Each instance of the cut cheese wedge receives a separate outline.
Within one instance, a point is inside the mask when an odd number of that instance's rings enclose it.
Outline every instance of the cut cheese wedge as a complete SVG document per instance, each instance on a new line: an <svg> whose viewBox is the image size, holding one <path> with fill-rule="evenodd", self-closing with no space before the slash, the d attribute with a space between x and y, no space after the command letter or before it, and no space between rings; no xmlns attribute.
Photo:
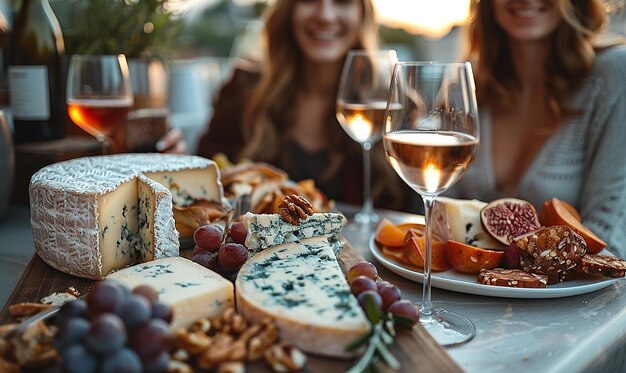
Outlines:
<svg viewBox="0 0 626 373"><path fill-rule="evenodd" d="M276 321L282 338L309 353L337 357L348 357L354 355L346 351L346 347L357 338L368 332L370 325L356 299L352 294L333 252L332 247L326 237L314 237L295 243L288 243L269 248L248 260L240 270L235 285L237 289L237 308L245 317L257 321L269 317Z"/></svg>
<svg viewBox="0 0 626 373"><path fill-rule="evenodd" d="M88 157L57 163L43 168L33 175L30 184L31 223L36 251L43 260L53 267L71 275L94 279L102 279L111 271L139 261L178 255L178 233L173 224L172 204L186 206L200 199L222 203L224 199L217 166L210 160L195 156L155 154L124 154L108 156Z"/></svg>
<svg viewBox="0 0 626 373"><path fill-rule="evenodd" d="M341 231L345 222L345 216L335 213L315 213L303 220L301 220L299 225L294 225L287 223L281 218L279 214L260 214L246 213L242 220L248 231L245 243L247 248L254 253L259 252L273 246L291 242L295 242L303 239L315 237L336 237L332 240L338 241L337 237ZM337 250L334 254L338 254Z"/></svg>
<svg viewBox="0 0 626 373"><path fill-rule="evenodd" d="M493 238L483 230L480 216L480 212L487 203L476 199L470 200L456 199L445 197L437 197L433 211L433 231L446 240L452 240L476 247L490 249L504 248L502 244Z"/></svg>
<svg viewBox="0 0 626 373"><path fill-rule="evenodd" d="M216 273L187 259L177 257L155 260L149 263L139 264L110 274L107 278L117 280L132 289L140 285L149 285L158 291L160 301L171 306L173 310L173 318L170 329L174 330L190 326L194 321L204 318L217 318L228 308L234 306L234 291L233 284Z"/></svg>

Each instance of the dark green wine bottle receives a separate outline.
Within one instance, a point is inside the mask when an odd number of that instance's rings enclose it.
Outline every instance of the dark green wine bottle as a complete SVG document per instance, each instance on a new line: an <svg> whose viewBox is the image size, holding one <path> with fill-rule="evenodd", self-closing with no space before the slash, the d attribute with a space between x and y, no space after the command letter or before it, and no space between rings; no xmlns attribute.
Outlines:
<svg viewBox="0 0 626 373"><path fill-rule="evenodd" d="M64 42L60 26L47 0L23 0L22 5L14 21L8 73L11 107L13 118L13 140L17 143L46 141L63 137L65 133L65 107L64 86L62 70L64 54Z"/></svg>

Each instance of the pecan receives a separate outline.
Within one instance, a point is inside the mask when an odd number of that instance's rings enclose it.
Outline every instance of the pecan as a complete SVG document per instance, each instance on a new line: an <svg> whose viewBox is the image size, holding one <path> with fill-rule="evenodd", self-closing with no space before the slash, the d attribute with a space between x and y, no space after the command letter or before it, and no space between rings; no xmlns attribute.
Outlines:
<svg viewBox="0 0 626 373"><path fill-rule="evenodd" d="M264 356L266 360L275 372L296 372L302 370L306 363L306 355L301 351L295 347L285 343L281 343L272 346L271 348L267 350Z"/></svg>
<svg viewBox="0 0 626 373"><path fill-rule="evenodd" d="M294 225L299 225L301 220L305 219L313 214L313 207L304 197L294 194L285 197L283 201L279 204L279 213L282 218L287 222Z"/></svg>

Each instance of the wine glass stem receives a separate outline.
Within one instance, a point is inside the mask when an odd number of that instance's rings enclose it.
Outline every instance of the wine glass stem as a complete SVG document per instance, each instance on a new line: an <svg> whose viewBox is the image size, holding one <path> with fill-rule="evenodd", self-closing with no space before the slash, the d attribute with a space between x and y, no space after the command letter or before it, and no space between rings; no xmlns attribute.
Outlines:
<svg viewBox="0 0 626 373"><path fill-rule="evenodd" d="M366 142L362 144L363 154L363 176L364 174L363 183L364 181L363 190L363 197L364 195L362 212L372 216L373 210L373 204L371 196L371 172L370 151L372 147L371 143Z"/></svg>
<svg viewBox="0 0 626 373"><path fill-rule="evenodd" d="M424 240L425 248L423 293L420 314L420 321L423 325L433 321L431 295L431 272L432 250L432 208L435 200L435 196L422 196L425 209L425 231Z"/></svg>

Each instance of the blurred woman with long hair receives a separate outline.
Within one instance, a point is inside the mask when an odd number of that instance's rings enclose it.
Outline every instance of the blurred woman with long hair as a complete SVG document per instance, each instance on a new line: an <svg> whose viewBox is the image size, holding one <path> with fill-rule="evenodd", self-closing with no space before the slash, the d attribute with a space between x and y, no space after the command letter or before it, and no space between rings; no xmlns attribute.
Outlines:
<svg viewBox="0 0 626 373"><path fill-rule="evenodd" d="M362 167L360 146L349 138L341 128L335 116L336 93L344 60L349 49L364 49L374 52L377 47L377 26L371 0L276 0L266 12L263 36L263 57L259 64L239 61L232 78L221 90L211 122L198 147L198 154L209 157L220 151L235 160L244 158L271 163L285 170L295 180L313 178L321 190L334 199L360 204L362 196ZM402 184L385 161L380 143L373 153L373 197L378 204L390 208L404 208L404 197Z"/></svg>

